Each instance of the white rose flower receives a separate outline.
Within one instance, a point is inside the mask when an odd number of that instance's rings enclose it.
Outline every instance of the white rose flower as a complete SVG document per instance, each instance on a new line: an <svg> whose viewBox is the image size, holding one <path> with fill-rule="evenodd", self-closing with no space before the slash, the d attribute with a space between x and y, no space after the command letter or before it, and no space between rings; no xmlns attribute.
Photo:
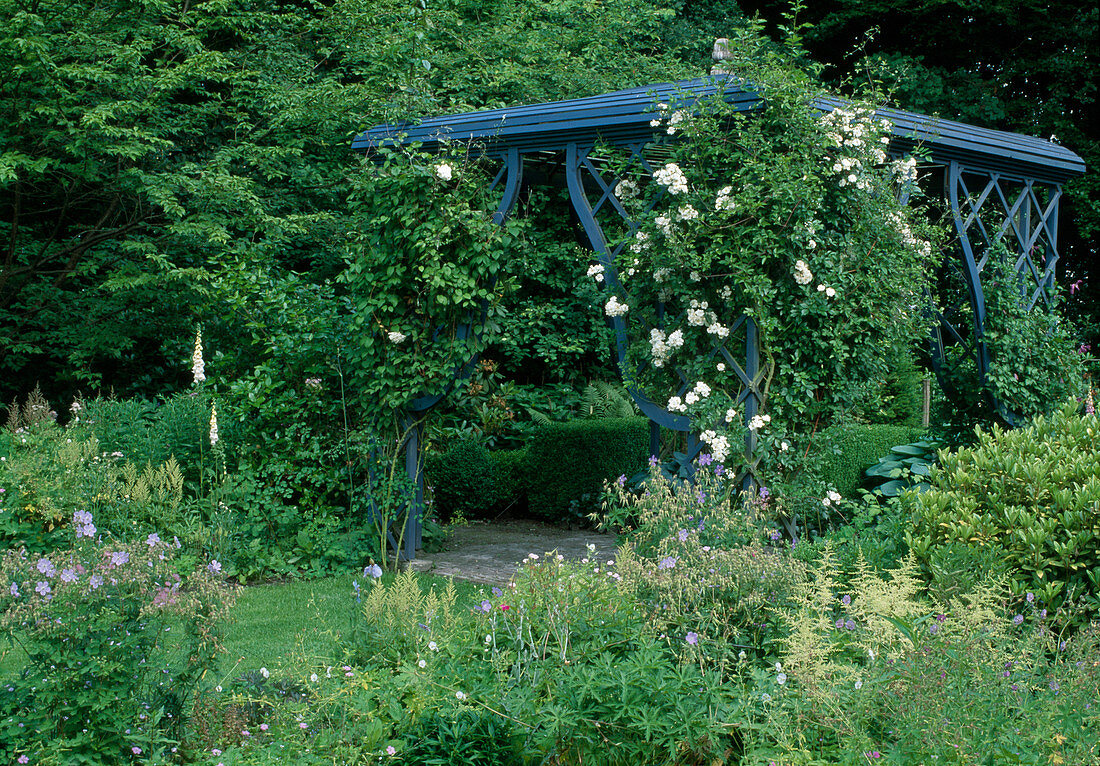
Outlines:
<svg viewBox="0 0 1100 766"><path fill-rule="evenodd" d="M435 173L438 178L444 181L448 181L452 180L453 174L453 167L446 163L441 163L435 167Z"/></svg>
<svg viewBox="0 0 1100 766"><path fill-rule="evenodd" d="M620 303L617 296L612 296L605 305L605 314L612 317L625 315L629 310L628 304Z"/></svg>

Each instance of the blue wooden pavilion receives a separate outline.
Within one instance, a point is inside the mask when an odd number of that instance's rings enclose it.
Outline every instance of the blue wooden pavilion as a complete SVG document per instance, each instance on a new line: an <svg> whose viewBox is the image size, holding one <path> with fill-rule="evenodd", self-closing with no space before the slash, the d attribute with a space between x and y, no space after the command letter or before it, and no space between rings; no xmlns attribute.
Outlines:
<svg viewBox="0 0 1100 766"><path fill-rule="evenodd" d="M953 305L941 306L930 346L931 364L943 382L950 380L964 362L972 361L980 384L984 384L990 366L982 278L993 244L1002 243L1016 255L1015 267L1026 290L1029 307L1049 299L1058 258L1057 229L1062 184L1086 171L1082 158L1054 142L893 109L880 109L876 114L892 123L889 155L901 158L921 146L923 178L940 188L927 191L943 198L953 219L957 242L943 265L943 277L959 285ZM685 110L701 99L719 95L738 112L764 109L764 98L744 82L727 74L700 79L651 85L584 98L436 117L414 122L378 125L355 136L352 149L369 154L385 146L417 143L430 152L455 143L473 143L501 164L492 187L502 191L495 217L500 222L512 212L524 181L525 162L552 163L563 173L571 204L604 271L609 289L619 286L614 260L622 244L612 247L605 232L611 216L635 228L615 191L627 170L614 171L597 155L601 147L612 147L631 156L628 171L651 173L665 131L650 124L661 117L658 103ZM737 325L739 349L728 343L716 349L742 380L741 400L747 422L760 408L760 369L755 326L749 317ZM654 441L661 426L686 433L691 427L686 417L671 413L636 389L630 393L652 424ZM620 361L626 356L628 325L621 316L612 318ZM410 559L421 537L416 520L405 534L404 554ZM411 408L420 412L440 400L438 394L418 398ZM826 113L843 104L840 100L821 98L813 105ZM415 472L418 444L412 440L407 457L410 470ZM990 402L1003 416L1012 417L1000 402ZM689 434L689 450L698 451L698 443Z"/></svg>

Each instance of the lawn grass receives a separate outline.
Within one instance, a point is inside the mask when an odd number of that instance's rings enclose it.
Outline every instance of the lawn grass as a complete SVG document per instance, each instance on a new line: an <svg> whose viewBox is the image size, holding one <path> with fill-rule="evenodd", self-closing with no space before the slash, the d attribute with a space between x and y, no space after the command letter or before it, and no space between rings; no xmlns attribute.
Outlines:
<svg viewBox="0 0 1100 766"><path fill-rule="evenodd" d="M288 669L295 664L318 664L326 659L330 663L339 657L338 636L348 628L355 603L352 582L357 579L362 587L367 584L361 575L345 574L320 579L255 585L239 588L225 628L224 641L225 650L214 672L214 684L220 684L235 676L264 667L271 671ZM19 673L26 658L18 647L12 648L0 645L0 679ZM455 580L459 605L480 602L483 586ZM447 578L422 574L420 580L424 588L434 585L438 591L446 586ZM382 582L390 583L395 575L387 572Z"/></svg>
<svg viewBox="0 0 1100 766"><path fill-rule="evenodd" d="M368 585L363 577L348 574L307 581L249 586L239 590L226 629L224 642L226 651L219 664L219 673L226 678L263 667L273 671L301 664L314 665L339 658L339 636L348 629L355 604L352 582L357 580L362 588ZM459 605L480 601L483 586L455 580ZM447 578L423 574L419 576L424 589L434 585L437 591L447 586ZM395 574L385 573L383 583L391 582Z"/></svg>

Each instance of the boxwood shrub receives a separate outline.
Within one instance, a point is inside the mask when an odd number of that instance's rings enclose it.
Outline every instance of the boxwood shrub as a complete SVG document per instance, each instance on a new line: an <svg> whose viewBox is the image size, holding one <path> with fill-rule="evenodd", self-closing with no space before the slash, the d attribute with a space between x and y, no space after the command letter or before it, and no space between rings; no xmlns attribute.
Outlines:
<svg viewBox="0 0 1100 766"><path fill-rule="evenodd" d="M923 429L900 425L868 424L852 423L828 428L822 431L816 439L815 450L819 457L814 473L815 477L834 487L837 492L847 497L855 498L862 482L864 470L877 462L878 458L889 455L892 447L917 441L924 433Z"/></svg>
<svg viewBox="0 0 1100 766"><path fill-rule="evenodd" d="M457 516L468 519L486 518L506 510L521 508L526 490L526 450L489 451L481 441L464 440L455 443L442 453L428 453L425 465L426 480L433 487L435 503L440 520L449 521Z"/></svg>
<svg viewBox="0 0 1100 766"><path fill-rule="evenodd" d="M646 417L585 419L545 425L539 428L528 443L529 484L528 491L528 506L532 513L555 521L572 520L583 516L598 507L604 482L625 475L629 477L645 466L649 453L649 421Z"/></svg>

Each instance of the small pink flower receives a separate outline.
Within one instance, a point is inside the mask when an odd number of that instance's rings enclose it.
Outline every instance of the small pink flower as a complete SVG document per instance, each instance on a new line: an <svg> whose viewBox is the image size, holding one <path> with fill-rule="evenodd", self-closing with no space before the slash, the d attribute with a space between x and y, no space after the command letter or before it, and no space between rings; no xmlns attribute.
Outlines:
<svg viewBox="0 0 1100 766"><path fill-rule="evenodd" d="M302 723L299 723L299 728L304 730L308 728L308 724L304 722L300 722Z"/></svg>
<svg viewBox="0 0 1100 766"><path fill-rule="evenodd" d="M134 746L131 748L131 752L135 755L141 755L142 751L140 747Z"/></svg>
<svg viewBox="0 0 1100 766"><path fill-rule="evenodd" d="M386 747L386 754L392 756L396 754L396 750L394 746L391 745Z"/></svg>

